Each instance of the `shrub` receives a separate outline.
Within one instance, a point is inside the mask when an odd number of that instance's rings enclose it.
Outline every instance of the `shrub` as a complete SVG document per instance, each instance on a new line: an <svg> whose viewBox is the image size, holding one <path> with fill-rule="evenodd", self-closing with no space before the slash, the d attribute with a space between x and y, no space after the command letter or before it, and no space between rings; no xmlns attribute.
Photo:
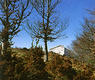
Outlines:
<svg viewBox="0 0 95 80"><path fill-rule="evenodd" d="M56 54L52 57L54 58L48 62L46 68L47 71L53 76L53 80L73 80L73 78L76 74L76 72L72 67L72 63L69 59L64 56L64 57Z"/></svg>
<svg viewBox="0 0 95 80"><path fill-rule="evenodd" d="M25 71L26 69L29 73L27 77L31 79L32 80L49 80L49 76L50 76L46 70L45 72L45 63L42 58L44 54L44 53L41 47L34 47L36 48L31 48L30 52L26 58L25 61L26 59Z"/></svg>

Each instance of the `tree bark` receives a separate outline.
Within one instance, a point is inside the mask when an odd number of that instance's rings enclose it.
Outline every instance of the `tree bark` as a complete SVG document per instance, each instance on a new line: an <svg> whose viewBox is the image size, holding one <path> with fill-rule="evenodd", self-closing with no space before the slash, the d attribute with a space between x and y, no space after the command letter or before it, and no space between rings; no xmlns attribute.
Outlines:
<svg viewBox="0 0 95 80"><path fill-rule="evenodd" d="M45 49L46 58L45 59L46 63L48 60L48 53L47 40L47 36L45 32L44 38L45 48ZM45 4L44 0L43 1L43 27L45 31L46 33L45 23L44 24L45 14Z"/></svg>
<svg viewBox="0 0 95 80"><path fill-rule="evenodd" d="M9 40L8 30L4 30L3 35L4 33L3 38L3 43L4 45L3 50L3 54L6 54L7 50L9 46L9 42L8 38Z"/></svg>
<svg viewBox="0 0 95 80"><path fill-rule="evenodd" d="M46 59L45 61L47 62L48 60L48 50L47 43L47 39L45 39L44 43L45 41L45 47Z"/></svg>
<svg viewBox="0 0 95 80"><path fill-rule="evenodd" d="M48 60L48 52L47 39L47 30L49 26L49 0L47 0L47 7L48 5L47 10L47 26L45 30L45 39L44 37L45 43L45 47L46 59L46 63Z"/></svg>

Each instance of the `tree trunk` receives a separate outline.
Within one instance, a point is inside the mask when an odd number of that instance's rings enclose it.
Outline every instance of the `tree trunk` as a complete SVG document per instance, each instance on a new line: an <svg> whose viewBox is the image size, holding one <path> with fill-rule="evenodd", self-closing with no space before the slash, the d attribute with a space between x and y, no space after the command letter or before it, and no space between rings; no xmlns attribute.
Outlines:
<svg viewBox="0 0 95 80"><path fill-rule="evenodd" d="M48 49L47 44L47 40L45 40L45 47L46 59L45 61L47 62L48 60Z"/></svg>
<svg viewBox="0 0 95 80"><path fill-rule="evenodd" d="M9 39L5 38L6 40L4 42L4 52L2 53L6 54L8 47L9 47L8 40Z"/></svg>
<svg viewBox="0 0 95 80"><path fill-rule="evenodd" d="M8 29L5 29L2 33L3 45L3 54L6 54L7 50L10 45L9 44L9 38Z"/></svg>

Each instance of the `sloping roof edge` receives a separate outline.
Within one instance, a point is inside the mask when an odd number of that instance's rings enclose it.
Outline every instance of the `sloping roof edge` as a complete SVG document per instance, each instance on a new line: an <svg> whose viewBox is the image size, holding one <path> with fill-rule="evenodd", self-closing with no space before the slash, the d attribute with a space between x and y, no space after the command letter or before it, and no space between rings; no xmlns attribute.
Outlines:
<svg viewBox="0 0 95 80"><path fill-rule="evenodd" d="M64 46L63 45L59 45L57 46L50 49L51 50L61 46L64 48Z"/></svg>

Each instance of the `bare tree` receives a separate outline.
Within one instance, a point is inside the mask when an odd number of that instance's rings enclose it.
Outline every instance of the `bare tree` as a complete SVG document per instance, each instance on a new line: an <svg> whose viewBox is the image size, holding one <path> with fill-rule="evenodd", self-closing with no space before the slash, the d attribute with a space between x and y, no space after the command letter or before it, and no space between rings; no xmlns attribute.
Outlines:
<svg viewBox="0 0 95 80"><path fill-rule="evenodd" d="M94 61L92 59L94 58L95 60L94 54L95 56L95 22L94 24L91 20L85 19L85 23L82 25L83 29L83 31L81 35L77 37L78 38L74 41L73 42L73 48L74 52L78 54L81 61L82 60L88 62L86 61L90 60Z"/></svg>
<svg viewBox="0 0 95 80"><path fill-rule="evenodd" d="M19 26L20 28L21 24L25 18L26 19L31 13L31 10L28 9L29 5L29 0L23 0L25 1L21 0L0 0L0 21L2 24L3 29L1 33L2 39L3 44L4 42L4 52L6 53L7 48L10 47L11 41L14 36L20 31Z"/></svg>
<svg viewBox="0 0 95 80"><path fill-rule="evenodd" d="M43 39L45 44L45 49L46 57L46 61L48 61L48 48L47 44L48 46L47 42L50 41L55 41L53 40L57 39L63 35L62 33L66 27L67 24L65 23L64 25L58 21L57 17L58 18L56 15L56 11L55 10L57 6L60 2L60 0L54 0L56 1L50 0L32 0L32 5L36 10L41 17L40 20L39 20L34 24L29 24L28 22L27 26L28 24L27 33L28 31L33 38Z"/></svg>
<svg viewBox="0 0 95 80"><path fill-rule="evenodd" d="M88 10L89 14L94 15L95 17L95 9L91 10Z"/></svg>

